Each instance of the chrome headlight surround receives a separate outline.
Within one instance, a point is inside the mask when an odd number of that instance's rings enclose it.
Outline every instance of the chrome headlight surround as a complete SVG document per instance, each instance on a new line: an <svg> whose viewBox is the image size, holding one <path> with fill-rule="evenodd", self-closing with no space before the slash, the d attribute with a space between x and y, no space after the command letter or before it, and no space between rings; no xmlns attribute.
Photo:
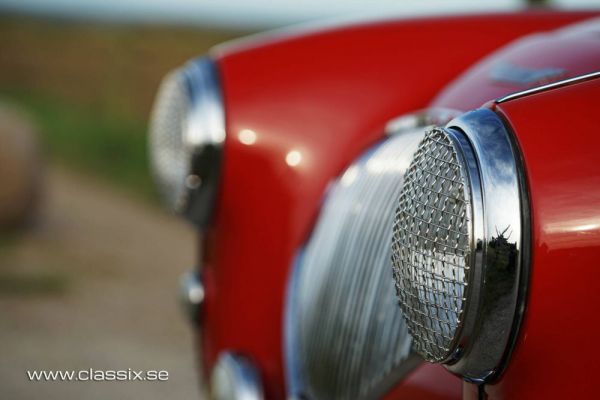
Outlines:
<svg viewBox="0 0 600 400"><path fill-rule="evenodd" d="M216 64L209 58L199 58L189 62L182 67L170 73L163 79L155 101L151 117L149 131L150 159L156 182L165 202L170 209L181 214L198 226L203 227L209 222L218 186L225 134L225 117L219 76Z"/></svg>
<svg viewBox="0 0 600 400"><path fill-rule="evenodd" d="M529 208L523 167L516 145L498 115L488 109L479 109L452 120L444 129L438 128L450 140L453 149L462 160L460 164L466 182L469 212L468 230L470 250L465 253L465 262L468 272L465 277L461 306L463 310L455 310L458 316L447 347L435 357L423 351L423 356L433 362L441 362L451 371L470 381L479 383L488 382L499 376L504 368L514 344L525 306L525 296L529 273ZM395 219L395 226L392 262L400 304L406 316L410 316L411 308L403 299L407 280L426 282L421 287L432 302L426 306L440 309L449 303L438 304L440 294L430 295L436 287L430 288L437 278L427 275L431 272L437 273L437 267L430 263L430 270L418 271L423 275L417 278L406 273L406 257L401 254L400 243L409 243L414 233L398 232L397 225L402 222L397 215ZM415 342L428 339L426 330L419 321L431 317L426 310L419 318L406 318ZM433 247L436 256L445 256L452 251L448 249L440 251ZM438 233L432 233L432 240L438 240ZM442 276L451 281L454 277ZM441 289L442 297L446 294Z"/></svg>

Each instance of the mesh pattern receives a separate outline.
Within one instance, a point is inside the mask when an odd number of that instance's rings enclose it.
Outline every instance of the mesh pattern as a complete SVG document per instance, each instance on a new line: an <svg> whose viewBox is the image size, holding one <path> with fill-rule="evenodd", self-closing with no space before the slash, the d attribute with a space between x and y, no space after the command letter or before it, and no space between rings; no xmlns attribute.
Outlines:
<svg viewBox="0 0 600 400"><path fill-rule="evenodd" d="M450 355L453 343L457 338L461 326L469 275L471 210L465 168L462 160L448 135L442 129L434 129L426 134L414 156L406 175L394 221L392 248L392 263L397 295L417 351L427 360L439 362Z"/></svg>
<svg viewBox="0 0 600 400"><path fill-rule="evenodd" d="M160 86L151 116L150 129L150 151L152 165L161 193L167 202L173 209L177 209L185 194L185 179L189 170L190 156L186 150L183 136L189 105L189 97L181 73L175 71L166 76Z"/></svg>

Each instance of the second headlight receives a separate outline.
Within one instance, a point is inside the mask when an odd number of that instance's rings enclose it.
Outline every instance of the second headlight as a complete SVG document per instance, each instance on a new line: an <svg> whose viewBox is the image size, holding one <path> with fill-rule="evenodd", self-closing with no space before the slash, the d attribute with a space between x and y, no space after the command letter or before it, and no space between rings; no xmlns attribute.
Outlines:
<svg viewBox="0 0 600 400"><path fill-rule="evenodd" d="M217 67L213 61L207 58L200 58L189 62L181 68L170 73L164 78L156 98L150 122L150 156L152 167L159 190L169 208L184 215L195 224L201 227L207 224L210 218L219 180L223 144L225 139L225 119Z"/></svg>

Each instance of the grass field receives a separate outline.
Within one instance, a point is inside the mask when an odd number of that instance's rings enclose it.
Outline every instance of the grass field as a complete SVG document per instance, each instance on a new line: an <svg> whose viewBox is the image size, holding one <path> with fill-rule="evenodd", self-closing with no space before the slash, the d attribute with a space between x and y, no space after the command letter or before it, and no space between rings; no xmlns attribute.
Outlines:
<svg viewBox="0 0 600 400"><path fill-rule="evenodd" d="M0 19L0 97L21 106L34 117L41 129L42 140L49 155L54 160L113 181L146 198L154 199L154 191L149 173L146 152L146 123L157 86L166 72L191 58L204 53L213 45L241 35L241 32L227 32L187 27L109 25L57 20L45 20L3 15Z"/></svg>

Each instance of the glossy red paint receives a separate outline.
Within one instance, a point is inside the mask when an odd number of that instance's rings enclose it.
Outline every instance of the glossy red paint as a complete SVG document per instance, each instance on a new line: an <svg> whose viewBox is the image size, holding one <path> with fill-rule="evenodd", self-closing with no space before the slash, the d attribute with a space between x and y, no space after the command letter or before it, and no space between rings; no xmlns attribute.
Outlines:
<svg viewBox="0 0 600 400"><path fill-rule="evenodd" d="M590 16L586 13L530 13L418 19L363 24L248 42L219 50L216 56L222 76L227 120L223 182L213 225L206 234L202 272L206 286L206 297L201 334L205 371L209 372L218 354L224 350L233 350L252 358L260 369L268 398L284 398L282 327L284 295L290 264L296 250L309 234L327 184L364 149L382 136L384 125L390 118L425 107L440 89L477 60L507 42L532 31L551 29ZM461 382L454 377L455 384L460 388Z"/></svg>
<svg viewBox="0 0 600 400"><path fill-rule="evenodd" d="M447 400L458 399L462 397L462 381L457 377L451 374L440 364L423 363L405 377L394 389L383 398L385 400L402 399L421 400Z"/></svg>
<svg viewBox="0 0 600 400"><path fill-rule="evenodd" d="M433 102L433 106L466 110L478 108L484 103L512 92L516 92L549 83L597 71L600 66L600 18L595 18L557 30L544 33L533 34L518 40L493 53L472 67L459 78L442 91Z"/></svg>
<svg viewBox="0 0 600 400"><path fill-rule="evenodd" d="M598 133L598 100L600 96L600 78L498 104L496 109L508 122L515 132L524 158L529 187L532 216L532 266L526 313L518 342L506 372L498 383L487 387L490 400L522 398L533 399L562 398L589 398L598 396L597 381L599 350L597 344L600 325L596 310L600 308L600 272L598 261L600 250L600 164L597 159L600 140Z"/></svg>

